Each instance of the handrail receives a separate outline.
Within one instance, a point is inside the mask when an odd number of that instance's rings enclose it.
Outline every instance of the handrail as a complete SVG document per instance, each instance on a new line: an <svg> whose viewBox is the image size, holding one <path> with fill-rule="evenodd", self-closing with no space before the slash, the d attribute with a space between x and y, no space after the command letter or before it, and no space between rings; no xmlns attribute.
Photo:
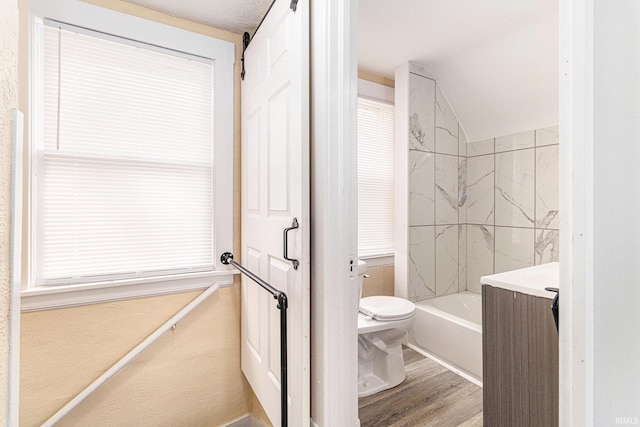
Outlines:
<svg viewBox="0 0 640 427"><path fill-rule="evenodd" d="M106 382L137 356L157 339L165 332L173 327L184 317L207 298L219 289L218 284L213 284L173 316L144 340L118 361L107 370L46 421L42 425L42 427L50 427L57 423L73 409L77 406Z"/></svg>
<svg viewBox="0 0 640 427"><path fill-rule="evenodd" d="M281 381L281 427L288 427L288 399L287 360L287 318L286 311L288 307L287 294L275 288L265 281L235 261L233 259L233 254L229 252L224 252L220 258L222 264L226 265L230 264L232 265L266 290L278 301L277 307L280 311L280 337Z"/></svg>

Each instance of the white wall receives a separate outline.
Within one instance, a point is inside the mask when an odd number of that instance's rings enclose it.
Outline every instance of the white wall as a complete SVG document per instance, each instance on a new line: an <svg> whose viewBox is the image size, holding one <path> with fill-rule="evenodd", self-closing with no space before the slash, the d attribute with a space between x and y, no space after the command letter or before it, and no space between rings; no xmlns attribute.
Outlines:
<svg viewBox="0 0 640 427"><path fill-rule="evenodd" d="M604 426L640 424L640 341L637 331L640 327L640 265L640 224L638 220L640 172L637 165L640 154L640 53L640 3L634 0L561 0L560 6L561 49L560 144L561 281L560 312L560 426Z"/></svg>
<svg viewBox="0 0 640 427"><path fill-rule="evenodd" d="M594 426L622 424L629 416L633 424L640 424L640 296L640 218L640 169L637 164L640 157L640 49L640 3L636 0L594 0L594 171L594 243L593 294L594 350L593 354Z"/></svg>

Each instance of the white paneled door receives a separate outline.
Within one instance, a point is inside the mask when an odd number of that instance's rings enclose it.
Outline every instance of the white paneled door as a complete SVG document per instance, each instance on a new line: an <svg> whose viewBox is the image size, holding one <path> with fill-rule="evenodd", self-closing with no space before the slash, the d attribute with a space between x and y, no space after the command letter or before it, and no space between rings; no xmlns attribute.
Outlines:
<svg viewBox="0 0 640 427"><path fill-rule="evenodd" d="M309 1L299 1L294 13L290 0L276 0L246 50L244 59L245 73L242 92L242 265L288 295L288 426L308 426L310 418L310 330L309 141ZM281 425L280 391L281 387L280 352L280 313L272 296L249 279L242 277L242 369L273 424ZM299 260L299 267L285 258L283 229L291 227L295 217L300 227L288 232L288 258Z"/></svg>

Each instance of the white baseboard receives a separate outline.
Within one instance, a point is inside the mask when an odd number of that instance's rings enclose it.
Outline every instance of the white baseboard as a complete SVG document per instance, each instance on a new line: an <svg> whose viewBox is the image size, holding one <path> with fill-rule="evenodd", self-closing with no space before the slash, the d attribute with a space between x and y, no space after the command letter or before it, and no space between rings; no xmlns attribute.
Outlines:
<svg viewBox="0 0 640 427"><path fill-rule="evenodd" d="M224 425L223 427L269 427L261 421L255 418L250 414L241 417Z"/></svg>

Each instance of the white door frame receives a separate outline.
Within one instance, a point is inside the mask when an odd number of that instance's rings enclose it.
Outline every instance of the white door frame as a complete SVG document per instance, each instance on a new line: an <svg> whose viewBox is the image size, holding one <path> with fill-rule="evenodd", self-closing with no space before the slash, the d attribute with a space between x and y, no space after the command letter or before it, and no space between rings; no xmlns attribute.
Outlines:
<svg viewBox="0 0 640 427"><path fill-rule="evenodd" d="M357 251L356 130L357 66L357 2L338 0L311 1L311 168L312 172L311 231L312 270L311 275L311 309L312 313L311 344L312 424L323 427L332 426L354 427L359 425L357 399L357 309L359 295L355 272L351 272L350 261L355 261Z"/></svg>
<svg viewBox="0 0 640 427"><path fill-rule="evenodd" d="M579 426L636 424L640 421L638 368L636 357L640 350L635 327L640 321L637 285L640 278L638 267L640 230L636 215L640 205L637 195L640 176L637 166L638 150L637 140L640 135L640 54L636 48L640 21L638 2L631 0L560 0L560 7L560 192L561 238L560 317L560 426Z"/></svg>
<svg viewBox="0 0 640 427"><path fill-rule="evenodd" d="M559 187L560 215L560 241L561 255L560 270L561 296L559 353L560 373L560 417L559 424L563 426L585 426L594 425L587 412L587 408L593 408L593 368L592 364L593 344L593 153L593 18L593 0L561 0L559 5L560 67L560 115L559 119L560 139L560 183Z"/></svg>

